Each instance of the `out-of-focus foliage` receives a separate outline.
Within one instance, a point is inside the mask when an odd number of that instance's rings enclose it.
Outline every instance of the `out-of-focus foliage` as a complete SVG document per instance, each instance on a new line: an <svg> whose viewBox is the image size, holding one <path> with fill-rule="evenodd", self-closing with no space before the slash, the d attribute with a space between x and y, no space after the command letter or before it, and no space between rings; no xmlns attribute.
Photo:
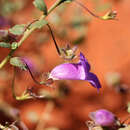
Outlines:
<svg viewBox="0 0 130 130"><path fill-rule="evenodd" d="M15 35L22 35L24 33L25 29L25 24L20 24L22 25L16 25L13 27L9 29L9 32Z"/></svg>
<svg viewBox="0 0 130 130"><path fill-rule="evenodd" d="M18 0L1 0L0 3L0 15L5 16L9 15L17 11L22 9L26 4L26 3L28 0L25 1L21 0L16 1Z"/></svg>

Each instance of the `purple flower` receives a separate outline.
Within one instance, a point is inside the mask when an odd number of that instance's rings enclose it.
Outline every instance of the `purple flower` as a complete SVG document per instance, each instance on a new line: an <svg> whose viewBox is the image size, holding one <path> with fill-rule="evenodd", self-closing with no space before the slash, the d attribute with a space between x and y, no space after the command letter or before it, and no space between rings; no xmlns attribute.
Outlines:
<svg viewBox="0 0 130 130"><path fill-rule="evenodd" d="M115 124L116 120L115 115L111 112L107 110L103 109L101 109L94 112L91 112L89 116L96 124L103 126L113 126Z"/></svg>
<svg viewBox="0 0 130 130"><path fill-rule="evenodd" d="M78 63L65 63L57 66L50 72L49 77L50 78L52 78L54 80L84 80L88 81L91 85L98 89L101 88L100 82L99 81L96 75L90 72L90 66L88 62L85 58L83 54L81 52L80 54L80 59Z"/></svg>

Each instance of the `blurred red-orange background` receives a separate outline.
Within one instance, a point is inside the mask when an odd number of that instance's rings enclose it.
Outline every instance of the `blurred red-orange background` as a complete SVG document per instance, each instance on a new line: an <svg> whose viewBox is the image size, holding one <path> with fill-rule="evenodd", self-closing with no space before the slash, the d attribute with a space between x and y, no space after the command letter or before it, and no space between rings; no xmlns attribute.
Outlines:
<svg viewBox="0 0 130 130"><path fill-rule="evenodd" d="M87 130L86 121L89 120L88 115L89 113L98 109L107 109L115 113L122 121L126 118L128 114L126 111L125 107L130 98L129 94L122 94L117 92L106 84L106 75L111 72L118 72L121 76L121 82L129 87L130 83L129 76L130 78L130 35L130 0L100 0L99 5L93 0L81 0L81 2L91 10L100 15L104 14L110 7L117 12L117 20L113 20L103 21L98 19L91 16L83 9L78 5L73 2L66 5L67 7L62 13L63 22L65 22L75 15L74 8L80 8L80 14L85 17L91 19L89 23L85 27L85 39L82 43L77 45L78 49L77 53L83 52L86 57L91 65L91 71L95 73L98 77L101 83L102 87L99 92L88 83L85 81L66 81L65 84L69 90L69 92L67 96L63 98L57 99L57 105L54 104L45 100L38 100L16 101L12 96L11 86L11 82L13 74L13 67L7 63L0 71L0 90L1 102L6 102L11 106L16 108L20 110L20 116L21 120L25 123L30 130L38 130L38 123L40 119L42 119L44 127L54 127L58 128L62 130ZM40 34L41 38L45 31L45 33L49 34L47 27L44 27L42 30L33 32L29 38L25 40L21 47L16 50L14 56L23 56L30 58L34 63L38 72L39 72L41 76L44 72L49 72L52 68L61 63L63 63L63 59L60 58L57 53L50 35L45 35L43 36L47 36L47 40L36 43L38 41L36 39ZM22 9L12 13L12 14L7 17L12 21L13 24L17 24L28 23L41 15L41 12L36 10L33 5L32 0L28 0L26 4ZM45 90L54 93L57 86L62 82L58 81L54 84L56 88L54 89L44 86L39 86L34 83L30 77L29 73L18 70L16 82L16 92L19 96L25 89L33 86L40 94ZM52 27L55 31L54 32L58 44L63 47L68 43L72 46L75 44L70 43L73 38L77 36L74 30L68 30L69 39L65 38L58 37L55 33L60 30L62 24L58 26L52 25ZM7 49L0 48L1 55L0 56L0 60L1 60L8 55L9 50ZM110 3L106 10L100 11L95 10L96 7L103 4L106 3ZM56 1L54 0L45 0L48 8ZM1 121L3 122L6 120L0 115ZM51 109L49 116L45 114L50 110L47 109ZM48 21L51 22L51 18L47 17Z"/></svg>

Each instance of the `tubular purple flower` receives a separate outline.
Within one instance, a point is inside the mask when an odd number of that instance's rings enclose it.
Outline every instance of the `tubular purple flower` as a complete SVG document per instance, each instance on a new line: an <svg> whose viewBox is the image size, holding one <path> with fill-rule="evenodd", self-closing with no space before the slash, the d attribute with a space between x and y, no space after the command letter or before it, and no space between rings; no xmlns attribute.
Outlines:
<svg viewBox="0 0 130 130"><path fill-rule="evenodd" d="M50 72L49 77L50 78L52 78L54 80L85 80L87 81L93 86L99 90L99 88L101 88L100 82L99 81L96 75L90 72L89 72L91 68L90 69L90 65L87 60L81 52L80 54L80 59L78 63L65 63L57 66Z"/></svg>
<svg viewBox="0 0 130 130"><path fill-rule="evenodd" d="M91 112L89 115L89 116L97 125L106 126L112 126L116 123L116 119L114 114L113 113L109 111L104 109L101 109L94 112Z"/></svg>

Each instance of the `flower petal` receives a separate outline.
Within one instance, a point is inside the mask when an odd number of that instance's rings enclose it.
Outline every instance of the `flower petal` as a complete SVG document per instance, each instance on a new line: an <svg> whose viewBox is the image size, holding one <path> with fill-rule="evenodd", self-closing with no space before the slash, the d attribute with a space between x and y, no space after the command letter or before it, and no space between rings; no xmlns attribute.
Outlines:
<svg viewBox="0 0 130 130"><path fill-rule="evenodd" d="M86 80L93 86L99 90L100 87L101 89L101 85L96 75L90 72L87 74Z"/></svg>
<svg viewBox="0 0 130 130"><path fill-rule="evenodd" d="M90 65L84 55L80 52L80 63L83 65L86 72L86 73L90 71L91 68Z"/></svg>
<svg viewBox="0 0 130 130"><path fill-rule="evenodd" d="M85 79L85 75L84 70L81 64L67 63L63 64L62 64L55 67L51 72L49 76L49 78L52 78L54 80L83 80Z"/></svg>

